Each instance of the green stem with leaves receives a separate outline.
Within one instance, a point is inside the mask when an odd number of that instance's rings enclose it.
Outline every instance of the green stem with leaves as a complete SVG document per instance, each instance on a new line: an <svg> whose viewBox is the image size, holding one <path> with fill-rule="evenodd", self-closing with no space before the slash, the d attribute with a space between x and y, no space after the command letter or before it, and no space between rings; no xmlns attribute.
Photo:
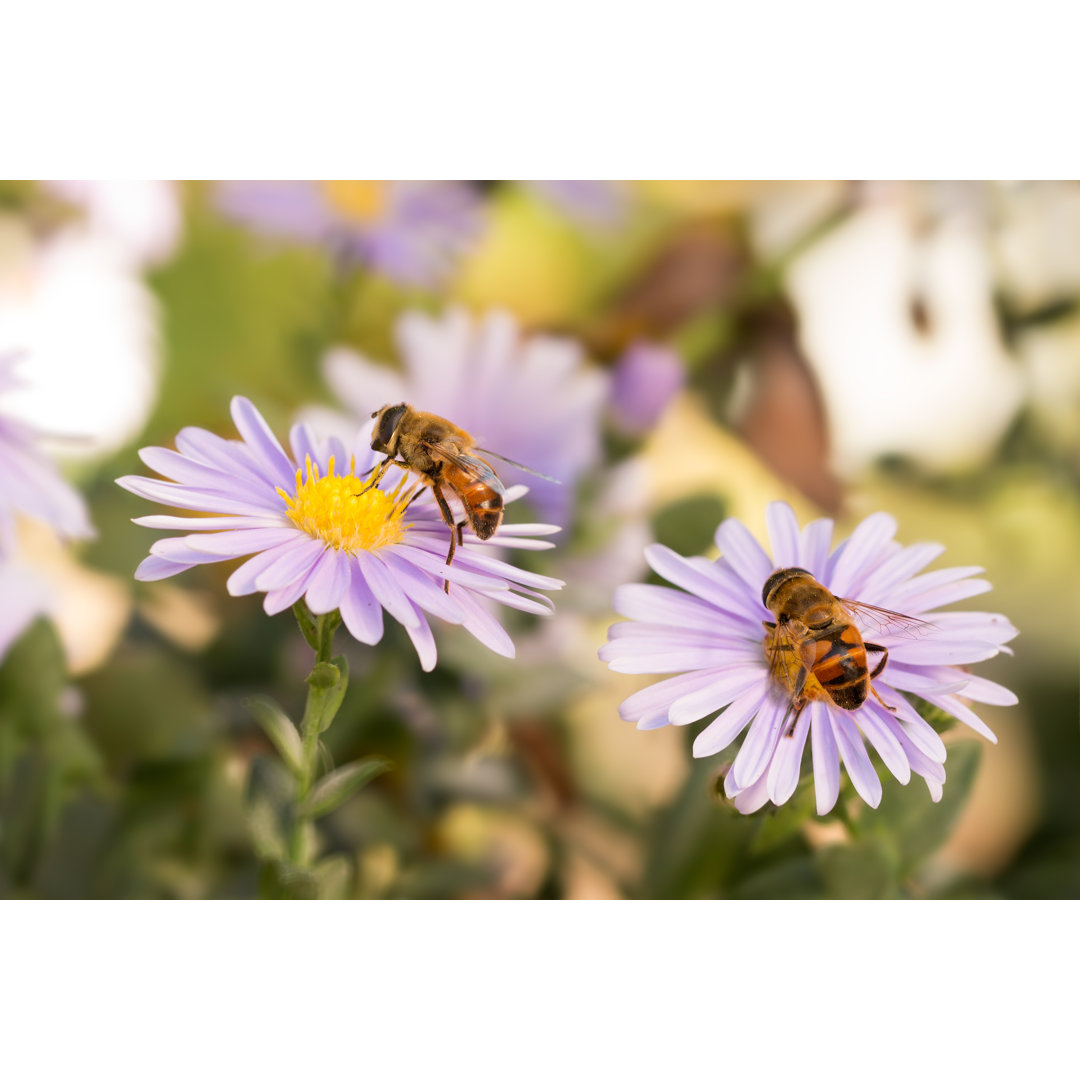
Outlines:
<svg viewBox="0 0 1080 1080"><path fill-rule="evenodd" d="M302 720L297 726L268 698L253 698L250 705L281 759L281 764L267 763L254 776L248 805L257 844L266 862L265 885L267 895L321 894L324 871L336 860L335 871L340 870L341 855L318 863L315 820L337 808L390 765L380 758L361 759L321 776L321 735L330 726L342 703L348 683L348 668L343 656L333 656L333 638L341 620L338 611L315 616L300 602L293 609L302 632L315 653L315 663L307 679L308 692Z"/></svg>

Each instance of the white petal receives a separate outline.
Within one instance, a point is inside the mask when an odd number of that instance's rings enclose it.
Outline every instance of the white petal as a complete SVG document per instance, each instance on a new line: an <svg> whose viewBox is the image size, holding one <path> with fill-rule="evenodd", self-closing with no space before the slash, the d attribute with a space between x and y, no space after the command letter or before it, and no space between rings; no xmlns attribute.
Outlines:
<svg viewBox="0 0 1080 1080"><path fill-rule="evenodd" d="M702 558L686 559L661 544L652 544L645 548L645 560L657 574L691 594L713 604L727 615L738 615L752 625L759 625L763 615L759 596L750 592L740 580L736 588L718 574L714 564Z"/></svg>
<svg viewBox="0 0 1080 1080"><path fill-rule="evenodd" d="M851 717L843 710L833 709L828 713L842 761L856 790L865 803L876 808L880 803L882 792L881 783L871 762L857 728Z"/></svg>
<svg viewBox="0 0 1080 1080"><path fill-rule="evenodd" d="M417 625L420 620L419 614L393 573L377 556L367 551L361 550L356 553L358 566L371 590L382 606L399 622L404 626Z"/></svg>
<svg viewBox="0 0 1080 1080"><path fill-rule="evenodd" d="M405 628L417 652L423 671L431 671L435 666L437 658L437 652L435 642L429 625L420 610L414 608L416 617L411 625L406 624Z"/></svg>
<svg viewBox="0 0 1080 1080"><path fill-rule="evenodd" d="M907 737L919 750L931 760L941 763L946 760L946 748L940 736L924 718L920 716L907 699L885 687L879 686L878 690L884 701L895 709L894 715Z"/></svg>
<svg viewBox="0 0 1080 1080"><path fill-rule="evenodd" d="M882 511L871 515L861 522L848 540L831 559L825 584L835 595L857 597L859 585L863 579L886 555L888 543L896 532L897 524L894 518Z"/></svg>
<svg viewBox="0 0 1080 1080"><path fill-rule="evenodd" d="M766 508L766 521L770 539L773 563L776 568L800 566L799 559L801 553L800 532L795 513L787 503L782 501L774 501Z"/></svg>
<svg viewBox="0 0 1080 1080"><path fill-rule="evenodd" d="M712 630L722 633L726 620L723 612L713 605L672 588L635 583L617 586L613 596L613 606L616 613L625 617L647 622Z"/></svg>
<svg viewBox="0 0 1080 1080"><path fill-rule="evenodd" d="M763 687L756 690L749 691L730 705L696 737L692 751L693 757L698 758L713 755L728 746L740 733L755 714L765 699L767 690Z"/></svg>
<svg viewBox="0 0 1080 1080"><path fill-rule="evenodd" d="M297 532L297 539L279 547L280 556L258 574L255 583L257 590L270 591L287 587L300 578L306 578L309 573L319 560L326 549L324 542Z"/></svg>
<svg viewBox="0 0 1080 1080"><path fill-rule="evenodd" d="M607 663L612 671L631 674L662 674L721 667L734 663L747 663L745 653L739 648L679 647L669 649L659 646L651 651L642 651L636 644L619 640L607 643L600 651L600 658ZM761 675L765 674L764 658L760 661ZM634 644L634 648L628 651L623 647L629 644Z"/></svg>
<svg viewBox="0 0 1080 1080"><path fill-rule="evenodd" d="M340 609L343 621L350 634L359 641L371 645L378 643L383 635L383 609L374 595L357 565L353 563L350 567L350 584L343 597Z"/></svg>
<svg viewBox="0 0 1080 1080"><path fill-rule="evenodd" d="M833 523L831 519L823 518L809 523L802 532L801 557L795 564L810 572L816 579L821 580L825 577L833 532Z"/></svg>
<svg viewBox="0 0 1080 1080"><path fill-rule="evenodd" d="M261 472L271 484L289 490L294 483L296 466L290 460L262 416L249 400L241 396L235 396L230 405L230 411L238 432L255 453L257 463Z"/></svg>
<svg viewBox="0 0 1080 1080"><path fill-rule="evenodd" d="M760 595L760 591L773 569L772 563L758 542L744 525L735 518L729 518L720 525L715 534L715 541L728 563L743 581Z"/></svg>
<svg viewBox="0 0 1080 1080"><path fill-rule="evenodd" d="M189 564L181 564L153 555L149 555L141 561L134 573L135 580L148 582L162 580L180 573L189 568Z"/></svg>
<svg viewBox="0 0 1080 1080"><path fill-rule="evenodd" d="M317 615L325 614L339 609L351 580L348 555L336 549L330 548L324 550L318 562L310 574L308 587L305 597L307 605L311 612Z"/></svg>
<svg viewBox="0 0 1080 1080"><path fill-rule="evenodd" d="M280 560L286 558L299 549L311 543L311 538L301 535L294 540L255 555L240 566L228 579L226 583L228 594L235 596L247 595L259 591L257 580L259 576L273 566Z"/></svg>
<svg viewBox="0 0 1080 1080"><path fill-rule="evenodd" d="M922 665L932 665L937 666L974 663L989 659L1003 650L1001 646L983 641L941 641L929 640L915 641L907 640L893 643L890 648L890 657L900 663L917 666Z"/></svg>
<svg viewBox="0 0 1080 1080"><path fill-rule="evenodd" d="M902 549L887 559L868 575L860 587L858 599L865 603L887 606L886 602L890 597L890 592L942 554L945 550L944 545L933 543L919 543Z"/></svg>
<svg viewBox="0 0 1080 1080"><path fill-rule="evenodd" d="M781 737L767 773L767 786L770 799L777 805L781 805L790 799L798 784L801 770L801 764L810 724L808 709L804 709L797 718L793 730Z"/></svg>
<svg viewBox="0 0 1080 1080"><path fill-rule="evenodd" d="M989 727L966 705L961 702L955 695L927 695L926 700L935 705L981 734L993 743L997 744L997 737Z"/></svg>
<svg viewBox="0 0 1080 1080"><path fill-rule="evenodd" d="M496 654L512 658L515 654L515 647L512 640L496 618L481 605L473 595L463 591L457 598L464 617L462 623L465 629Z"/></svg>
<svg viewBox="0 0 1080 1080"><path fill-rule="evenodd" d="M769 795L766 776L762 775L753 785L738 792L733 799L733 804L740 813L749 814L756 812L769 801Z"/></svg>
<svg viewBox="0 0 1080 1080"><path fill-rule="evenodd" d="M230 557L252 554L258 551L267 549L296 538L298 531L292 527L262 527L186 536L185 541L190 550L220 554Z"/></svg>
<svg viewBox="0 0 1080 1080"><path fill-rule="evenodd" d="M674 725L682 725L696 721L726 706L756 685L763 684L768 677L764 667L759 670L748 669L743 664L714 669L713 678L706 686L684 694L672 702L668 714L668 722Z"/></svg>
<svg viewBox="0 0 1080 1080"><path fill-rule="evenodd" d="M620 717L625 721L634 723L641 729L666 726L669 706L679 697L711 684L714 678L712 670L679 675L655 683L632 694L621 703L618 710Z"/></svg>
<svg viewBox="0 0 1080 1080"><path fill-rule="evenodd" d="M827 814L834 806L838 798L840 773L838 748L833 732L828 708L820 702L811 702L806 710L810 711L812 754L816 803L816 808L819 815Z"/></svg>
<svg viewBox="0 0 1080 1080"><path fill-rule="evenodd" d="M744 789L755 783L766 771L777 744L792 718L788 714L790 702L772 694L765 701L752 723L734 762L733 769L736 784Z"/></svg>
<svg viewBox="0 0 1080 1080"><path fill-rule="evenodd" d="M888 770L903 784L909 783L911 773L910 764L893 729L900 727L900 722L874 702L872 706L863 706L856 715L856 721L863 734L875 749Z"/></svg>

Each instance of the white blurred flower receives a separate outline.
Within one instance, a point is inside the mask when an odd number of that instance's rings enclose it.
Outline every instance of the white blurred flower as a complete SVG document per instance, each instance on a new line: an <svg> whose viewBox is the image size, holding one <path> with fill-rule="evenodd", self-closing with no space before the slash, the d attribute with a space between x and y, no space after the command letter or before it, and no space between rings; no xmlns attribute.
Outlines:
<svg viewBox="0 0 1080 1080"><path fill-rule="evenodd" d="M135 266L154 266L167 260L178 247L182 231L182 212L176 183L165 180L60 180L45 182L44 186L61 198L80 207L85 215L83 221L71 227L81 229L94 239L112 247Z"/></svg>
<svg viewBox="0 0 1080 1080"><path fill-rule="evenodd" d="M56 452L72 456L106 455L131 440L143 426L154 401L159 375L157 311L152 297L121 248L80 227L63 228L46 242L39 242L20 219L0 213L0 354L21 354L20 385L5 396L6 413L57 439Z"/></svg>
<svg viewBox="0 0 1080 1080"><path fill-rule="evenodd" d="M933 471L975 467L989 457L1017 413L1024 395L1023 377L1001 342L993 308L993 279L981 219L977 213L959 213L940 220L933 234L918 235L902 202L896 200L872 202L794 263L787 281L799 311L802 340L821 385L829 418L836 468L852 474L881 455L902 455ZM923 300L929 307L930 325L921 329L912 317L912 304Z"/></svg>

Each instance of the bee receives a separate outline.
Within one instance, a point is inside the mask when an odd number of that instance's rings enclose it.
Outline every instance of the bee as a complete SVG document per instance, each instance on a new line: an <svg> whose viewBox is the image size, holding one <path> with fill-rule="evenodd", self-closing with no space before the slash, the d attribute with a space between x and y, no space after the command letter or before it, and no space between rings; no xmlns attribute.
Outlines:
<svg viewBox="0 0 1080 1080"><path fill-rule="evenodd" d="M494 535L502 521L506 489L490 463L475 455L474 450L496 457L502 456L476 447L474 439L467 432L442 417L400 403L385 406L371 415L376 420L371 443L372 449L387 455L370 482L374 487L391 464L413 472L432 491L443 518L451 531L447 565L451 565L458 545L462 543L464 522L456 522L446 498L448 491L462 505L468 525L479 539L488 540ZM529 472L534 471L502 457L510 464ZM444 580L444 590L449 592L449 582ZM554 478L533 473L554 482Z"/></svg>
<svg viewBox="0 0 1080 1080"><path fill-rule="evenodd" d="M883 671L889 657L886 646L865 641L855 622L857 614L883 631L897 629L918 633L931 628L929 623L888 610L835 596L803 568L793 567L775 571L764 584L761 600L777 620L762 622L768 632L765 645L773 677L788 687L792 694L789 710L796 718L809 700L826 697L839 707L851 711L860 708L871 693L885 708L896 712L880 698L871 681ZM871 671L869 653L881 657ZM787 735L794 731L794 721Z"/></svg>

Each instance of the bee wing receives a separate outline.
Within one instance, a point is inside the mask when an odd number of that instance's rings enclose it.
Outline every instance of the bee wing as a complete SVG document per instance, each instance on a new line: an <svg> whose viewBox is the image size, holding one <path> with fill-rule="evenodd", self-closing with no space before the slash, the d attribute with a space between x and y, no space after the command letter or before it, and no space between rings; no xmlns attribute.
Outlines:
<svg viewBox="0 0 1080 1080"><path fill-rule="evenodd" d="M556 478L538 471L496 452L480 447L475 448L480 452L496 458L521 470L537 477L556 484L561 484L561 481Z"/></svg>
<svg viewBox="0 0 1080 1080"><path fill-rule="evenodd" d="M877 634L898 633L913 638L917 638L933 631L934 627L932 623L887 609L849 599L837 597L837 601L845 610L853 621L868 624Z"/></svg>
<svg viewBox="0 0 1080 1080"><path fill-rule="evenodd" d="M459 450L452 445L444 442L425 442L424 446L432 456L440 459L458 468L467 474L489 483L493 481L501 486L501 482L494 470L489 463L478 457Z"/></svg>

